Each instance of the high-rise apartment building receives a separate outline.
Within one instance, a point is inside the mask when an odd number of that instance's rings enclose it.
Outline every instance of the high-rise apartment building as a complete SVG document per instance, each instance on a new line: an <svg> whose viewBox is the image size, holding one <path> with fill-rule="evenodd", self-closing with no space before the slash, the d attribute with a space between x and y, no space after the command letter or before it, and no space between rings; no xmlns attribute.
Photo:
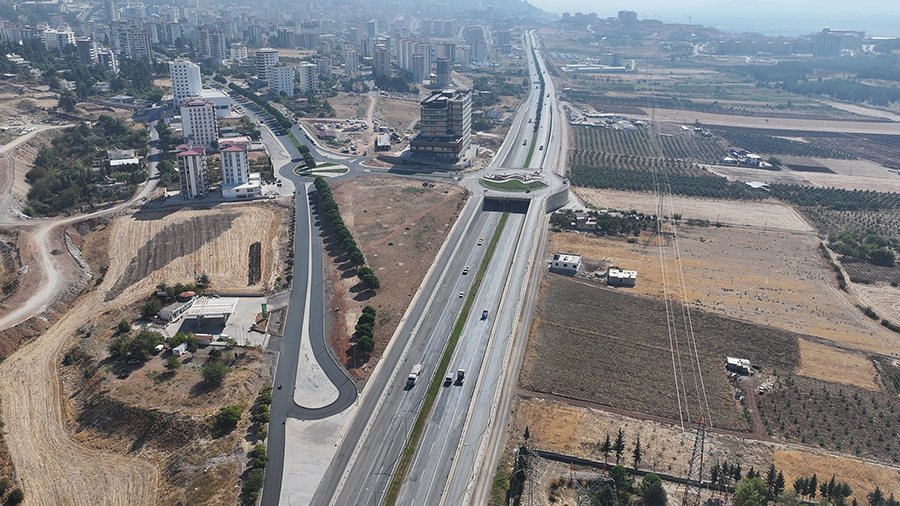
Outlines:
<svg viewBox="0 0 900 506"><path fill-rule="evenodd" d="M277 37L279 46L283 48L293 48L297 47L297 39L295 31L293 28L278 28L277 33Z"/></svg>
<svg viewBox="0 0 900 506"><path fill-rule="evenodd" d="M90 66L98 63L98 52L101 46L97 41L89 37L78 37L75 42L79 59L84 64Z"/></svg>
<svg viewBox="0 0 900 506"><path fill-rule="evenodd" d="M204 147L200 146L181 145L176 148L176 156L178 164L179 176L181 187L181 195L182 199L188 199L203 198L209 192L208 174Z"/></svg>
<svg viewBox="0 0 900 506"><path fill-rule="evenodd" d="M449 89L447 90L434 92L420 102L420 131L410 142L410 150L413 155L426 157L449 163L457 162L468 147L471 139L471 92Z"/></svg>
<svg viewBox="0 0 900 506"><path fill-rule="evenodd" d="M446 88L450 83L451 67L449 58L443 57L438 57L436 65L436 85L442 88Z"/></svg>
<svg viewBox="0 0 900 506"><path fill-rule="evenodd" d="M322 57L317 59L318 74L328 76L331 72L331 59L328 57Z"/></svg>
<svg viewBox="0 0 900 506"><path fill-rule="evenodd" d="M186 143L196 146L210 146L214 140L217 140L217 131L215 106L213 102L201 99L188 99L182 103L180 110L181 111L183 135Z"/></svg>
<svg viewBox="0 0 900 506"><path fill-rule="evenodd" d="M471 45L471 61L486 61L489 59L488 52L488 44L483 40L475 40Z"/></svg>
<svg viewBox="0 0 900 506"><path fill-rule="evenodd" d="M357 74L359 67L359 56L358 52L354 49L349 49L344 51L344 71L345 75L350 76L354 76Z"/></svg>
<svg viewBox="0 0 900 506"><path fill-rule="evenodd" d="M279 95L283 92L290 97L294 97L296 67L281 64L268 69L269 79L269 91L275 95Z"/></svg>
<svg viewBox="0 0 900 506"><path fill-rule="evenodd" d="M227 49L225 31L215 27L207 26L202 28L198 32L198 39L199 51L202 58L206 59L210 59L219 64L220 64L229 57Z"/></svg>
<svg viewBox="0 0 900 506"><path fill-rule="evenodd" d="M74 32L70 31L60 31L49 29L42 32L41 35L42 40L47 50L50 51L62 52L67 46L76 44Z"/></svg>
<svg viewBox="0 0 900 506"><path fill-rule="evenodd" d="M375 47L374 55L373 72L375 77L390 77L391 73L390 52L386 46L380 45Z"/></svg>
<svg viewBox="0 0 900 506"><path fill-rule="evenodd" d="M311 63L302 63L298 66L297 71L299 78L299 89L301 94L314 93L318 91L319 77L319 69L318 65Z"/></svg>
<svg viewBox="0 0 900 506"><path fill-rule="evenodd" d="M473 25L475 26L467 26L465 29L465 39L468 44L472 44L478 40L486 40L482 26Z"/></svg>
<svg viewBox="0 0 900 506"><path fill-rule="evenodd" d="M240 142L223 141L219 149L221 157L223 174L222 191L222 197L227 198L245 199L257 197L261 189L260 173L250 173L250 167L248 157L248 148L247 144Z"/></svg>
<svg viewBox="0 0 900 506"><path fill-rule="evenodd" d="M115 53L111 51L107 50L97 52L98 62L105 67L109 71L115 74L119 73L118 72L118 62Z"/></svg>
<svg viewBox="0 0 900 506"><path fill-rule="evenodd" d="M169 62L171 82L172 84L174 103L181 104L186 98L199 95L202 89L202 84L199 66L185 59L180 59Z"/></svg>
<svg viewBox="0 0 900 506"><path fill-rule="evenodd" d="M144 29L133 28L126 31L126 47L124 52L126 57L130 59L141 59L152 60L150 36L148 31Z"/></svg>
<svg viewBox="0 0 900 506"><path fill-rule="evenodd" d="M264 48L256 51L254 58L258 80L269 81L269 69L274 68L278 63L278 54L277 50L270 48Z"/></svg>

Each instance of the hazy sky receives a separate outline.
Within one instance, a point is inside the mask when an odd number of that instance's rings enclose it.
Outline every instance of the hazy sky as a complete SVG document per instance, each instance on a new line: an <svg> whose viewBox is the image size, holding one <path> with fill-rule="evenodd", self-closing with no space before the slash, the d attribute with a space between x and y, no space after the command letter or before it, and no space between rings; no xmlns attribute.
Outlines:
<svg viewBox="0 0 900 506"><path fill-rule="evenodd" d="M810 33L826 27L866 30L868 36L900 36L900 2L893 0L817 0L779 0L757 1L713 0L631 0L625 2L598 2L594 0L527 0L532 4L549 12L560 14L564 12L595 12L601 17L615 16L619 10L632 10L637 12L639 19L658 19L665 22L692 23L715 27L727 31L754 31L769 35L797 35Z"/></svg>

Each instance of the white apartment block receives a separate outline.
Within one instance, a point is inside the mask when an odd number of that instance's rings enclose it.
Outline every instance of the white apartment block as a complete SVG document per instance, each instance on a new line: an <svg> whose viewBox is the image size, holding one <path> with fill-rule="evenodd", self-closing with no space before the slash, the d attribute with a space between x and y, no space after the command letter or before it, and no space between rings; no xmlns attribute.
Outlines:
<svg viewBox="0 0 900 506"><path fill-rule="evenodd" d="M247 144L236 142L223 141L220 147L223 174L222 195L225 198L245 199L259 196L261 189L261 179L259 173L250 173L249 169L248 150Z"/></svg>
<svg viewBox="0 0 900 506"><path fill-rule="evenodd" d="M187 98L199 95L202 89L202 85L200 69L199 65L184 59L179 59L170 62L169 64L173 93L173 99L175 104L181 104Z"/></svg>
<svg viewBox="0 0 900 506"><path fill-rule="evenodd" d="M57 51L61 52L69 45L75 45L75 37L74 32L68 31L60 31L49 29L41 33L42 40L48 51Z"/></svg>
<svg viewBox="0 0 900 506"><path fill-rule="evenodd" d="M204 147L200 146L181 145L176 148L176 156L178 163L179 176L181 187L181 193L182 199L189 199L202 198L207 194L209 189L207 167Z"/></svg>
<svg viewBox="0 0 900 506"><path fill-rule="evenodd" d="M264 48L256 51L254 58L258 79L268 81L269 79L269 69L274 68L278 63L278 54L277 50L269 48Z"/></svg>
<svg viewBox="0 0 900 506"><path fill-rule="evenodd" d="M183 136L186 143L196 146L210 146L213 141L217 139L217 131L215 106L212 102L201 99L189 99L182 103L181 109Z"/></svg>
<svg viewBox="0 0 900 506"><path fill-rule="evenodd" d="M351 76L355 76L358 72L359 66L359 53L354 49L344 50L344 71L345 75Z"/></svg>
<svg viewBox="0 0 900 506"><path fill-rule="evenodd" d="M279 65L268 69L269 79L269 89L272 94L279 95L283 92L292 98L294 94L294 88L296 68L292 66ZM315 73L317 66L313 64L307 64L312 66Z"/></svg>
<svg viewBox="0 0 900 506"><path fill-rule="evenodd" d="M297 71L299 75L299 88L301 94L314 93L318 91L319 78L318 67L317 65L310 63L301 63L298 68Z"/></svg>

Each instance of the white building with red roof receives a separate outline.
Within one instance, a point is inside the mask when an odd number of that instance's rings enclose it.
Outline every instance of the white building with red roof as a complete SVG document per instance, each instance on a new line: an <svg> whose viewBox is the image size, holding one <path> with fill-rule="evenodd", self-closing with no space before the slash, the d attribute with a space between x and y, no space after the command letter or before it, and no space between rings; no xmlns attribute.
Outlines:
<svg viewBox="0 0 900 506"><path fill-rule="evenodd" d="M250 173L248 155L249 145L245 143L223 140L220 144L219 150L221 155L223 175L222 190L222 198L250 199L259 196L261 189L261 179L259 173Z"/></svg>
<svg viewBox="0 0 900 506"><path fill-rule="evenodd" d="M204 147L184 144L176 147L176 156L178 163L178 168L181 187L181 193L182 199L192 199L205 197L209 190L208 174Z"/></svg>

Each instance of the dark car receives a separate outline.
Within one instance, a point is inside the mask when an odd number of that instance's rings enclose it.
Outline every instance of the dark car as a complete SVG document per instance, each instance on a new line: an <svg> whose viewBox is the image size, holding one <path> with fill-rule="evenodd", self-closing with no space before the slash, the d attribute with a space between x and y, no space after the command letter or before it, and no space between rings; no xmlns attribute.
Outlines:
<svg viewBox="0 0 900 506"><path fill-rule="evenodd" d="M118 378L120 379L124 379L129 377L132 371L128 369L121 369Z"/></svg>
<svg viewBox="0 0 900 506"><path fill-rule="evenodd" d="M481 318L482 320L486 320L488 317L488 310L483 310Z"/></svg>

